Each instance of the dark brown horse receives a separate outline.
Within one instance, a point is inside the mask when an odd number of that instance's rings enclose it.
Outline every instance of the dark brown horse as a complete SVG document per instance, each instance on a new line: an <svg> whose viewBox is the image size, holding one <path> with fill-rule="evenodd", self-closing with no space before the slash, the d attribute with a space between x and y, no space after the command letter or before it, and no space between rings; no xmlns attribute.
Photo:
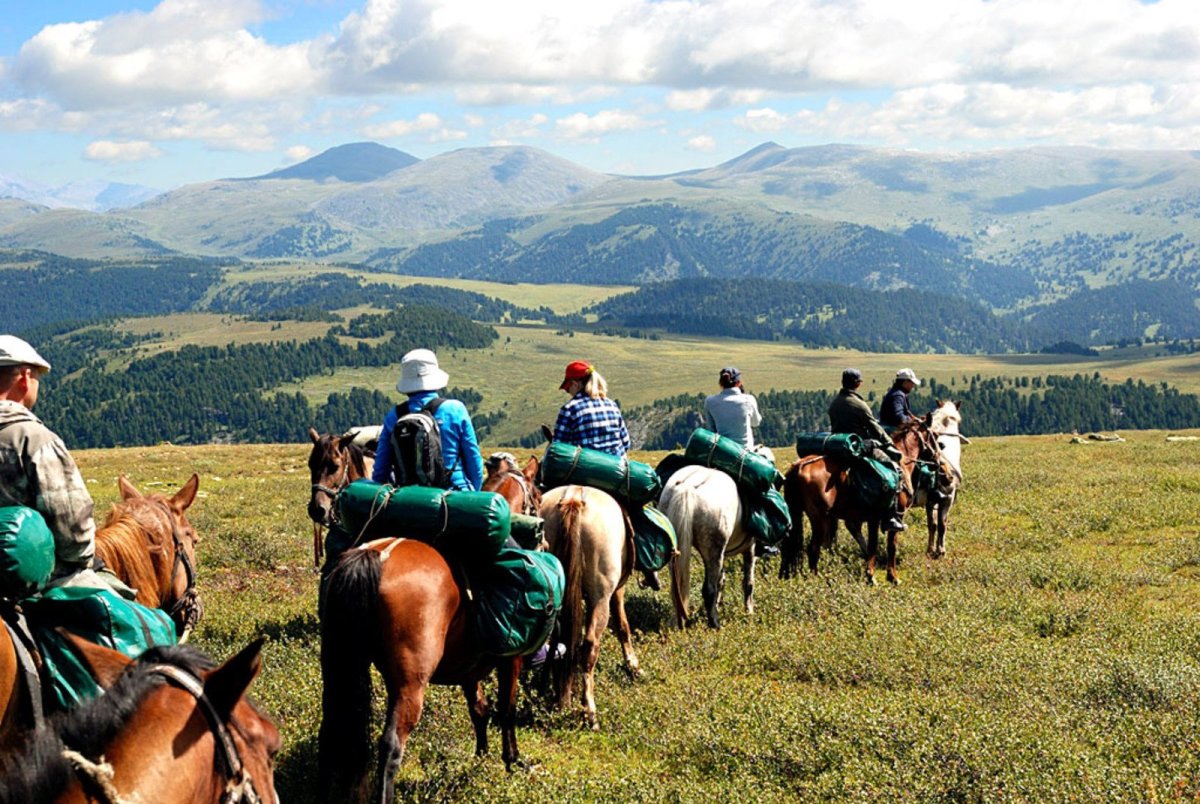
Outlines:
<svg viewBox="0 0 1200 804"><path fill-rule="evenodd" d="M506 452L499 452L491 455L485 463L487 475L481 490L498 493L508 501L510 508L513 512L537 516L542 496L535 482L540 464L536 456L531 456L523 470L519 468L516 457Z"/></svg>
<svg viewBox="0 0 1200 804"><path fill-rule="evenodd" d="M326 801L365 800L369 792L370 726L372 704L371 663L380 671L387 693L386 720L378 746L377 770L380 793L376 801L393 801L393 778L402 761L407 740L420 717L428 684L460 685L465 695L475 733L477 755L486 754L489 707L481 684L494 668L499 670L498 698L504 763L510 768L519 761L515 728L515 706L521 658L500 659L480 654L469 619L468 598L463 582L436 549L415 539L381 539L344 552L328 578L321 621L322 719L319 735L319 789Z"/></svg>
<svg viewBox="0 0 1200 804"><path fill-rule="evenodd" d="M246 690L260 670L260 639L218 668L191 647L150 648L135 663L119 653L71 636L74 645L106 693L53 720L32 735L20 752L0 758L0 802L204 802L276 802L272 762L282 743L275 725L245 698Z"/></svg>
<svg viewBox="0 0 1200 804"><path fill-rule="evenodd" d="M350 431L340 436L321 434L311 427L308 432L313 444L308 461L311 481L311 490L307 513L314 524L314 567L320 567L323 551L322 528L332 523L334 501L340 491L355 480L371 476L374 464L373 454L364 446L361 429Z"/></svg>
<svg viewBox="0 0 1200 804"><path fill-rule="evenodd" d="M793 528L781 546L780 576L786 578L798 572L799 555L803 542L803 518L807 517L813 532L807 547L809 570L816 574L821 547L832 548L838 521L843 519L858 542L866 560L866 576L868 583L873 584L878 550L881 512L861 509L853 502L848 476L850 464L834 456L805 456L794 463L785 474L784 494L793 520ZM921 462L932 462L940 474L950 471L941 458L927 419L908 422L896 429L892 436L893 443L903 456L900 463L904 481L900 493L901 506L905 510L911 503L912 476L915 466ZM896 571L897 531L887 531L887 580L895 585L900 582ZM868 536L866 543L861 537L862 524L867 524Z"/></svg>
<svg viewBox="0 0 1200 804"><path fill-rule="evenodd" d="M195 499L199 478L196 474L171 498L161 494L143 495L123 476L117 481L124 500L114 505L105 525L96 533L96 553L121 580L138 590L138 601L148 606L162 608L171 614L183 639L202 613L202 606L194 587L195 545L200 540L184 513ZM31 692L32 684L25 681L9 628L0 626L0 749L12 742L17 734L36 725ZM12 611L4 611L5 619L9 619Z"/></svg>

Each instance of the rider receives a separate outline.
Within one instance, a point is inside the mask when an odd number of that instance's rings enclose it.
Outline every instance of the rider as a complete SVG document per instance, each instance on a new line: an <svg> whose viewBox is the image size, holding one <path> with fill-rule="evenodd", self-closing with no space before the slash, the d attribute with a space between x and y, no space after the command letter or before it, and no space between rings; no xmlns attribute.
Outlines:
<svg viewBox="0 0 1200 804"><path fill-rule="evenodd" d="M451 468L450 488L456 490L480 490L483 482L483 461L471 418L464 404L459 400L445 399L432 411L440 432L442 458L446 467ZM449 375L439 367L435 354L427 349L415 349L402 356L400 377L396 386L397 390L408 395L406 406L408 412L418 412L438 397L437 392L448 385ZM396 458L392 453L391 434L399 417L395 407L385 416L379 438L372 477L375 482L386 483L391 482Z"/></svg>
<svg viewBox="0 0 1200 804"><path fill-rule="evenodd" d="M921 384L914 371L909 368L903 368L897 372L893 385L884 397L881 403L879 419L884 426L891 428L897 427L907 421L912 421L917 419L910 409L908 395Z"/></svg>
<svg viewBox="0 0 1200 804"><path fill-rule="evenodd" d="M895 457L884 450L892 445L891 439L858 391L862 383L862 374L857 369L849 368L842 372L842 388L828 408L832 433L856 434L873 444L872 458L894 468L903 480L903 474ZM904 511L896 494L893 515L884 527L891 531L901 531L907 529L903 519Z"/></svg>
<svg viewBox="0 0 1200 804"><path fill-rule="evenodd" d="M78 469L63 441L31 412L38 399L41 377L50 370L50 364L27 342L12 335L0 335L0 505L21 505L38 511L46 521L55 541L55 568L50 584L54 586L79 586L109 588L132 600L137 594L104 568L103 562L95 556L94 504Z"/></svg>
<svg viewBox="0 0 1200 804"><path fill-rule="evenodd" d="M740 370L734 367L727 367L720 370L718 381L722 392L707 396L704 406L706 424L713 431L740 444L748 450L762 454L766 447L756 446L752 428L760 425L762 421L756 398L744 391Z"/></svg>
<svg viewBox="0 0 1200 804"><path fill-rule="evenodd" d="M574 361L567 365L560 388L572 397L560 408L553 435L553 441L581 446L624 457L630 447L630 436L623 416L617 404L607 397L607 382L588 362Z"/></svg>

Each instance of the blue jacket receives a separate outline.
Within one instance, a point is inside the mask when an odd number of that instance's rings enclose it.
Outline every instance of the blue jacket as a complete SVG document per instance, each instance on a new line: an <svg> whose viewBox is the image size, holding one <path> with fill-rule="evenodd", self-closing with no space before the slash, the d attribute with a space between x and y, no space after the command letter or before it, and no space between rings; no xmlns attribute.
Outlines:
<svg viewBox="0 0 1200 804"><path fill-rule="evenodd" d="M443 462L451 469L451 488L457 490L480 490L483 480L483 461L471 419L463 403L457 400L446 399L437 409L434 416L438 424L441 435ZM391 448L391 434L398 418L396 408L391 408L385 417L377 448L372 480L381 483L390 483L392 479L393 459ZM409 395L407 406L409 412L417 412L437 396L437 391L426 391Z"/></svg>
<svg viewBox="0 0 1200 804"><path fill-rule="evenodd" d="M908 395L898 386L894 385L883 398L880 409L879 421L887 427L896 427L906 421L918 418L912 412L909 406Z"/></svg>

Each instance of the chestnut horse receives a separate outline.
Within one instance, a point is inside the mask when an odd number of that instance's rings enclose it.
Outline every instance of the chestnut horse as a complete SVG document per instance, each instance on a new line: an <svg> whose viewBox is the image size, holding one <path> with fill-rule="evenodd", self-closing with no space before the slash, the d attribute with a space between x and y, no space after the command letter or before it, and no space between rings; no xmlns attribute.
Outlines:
<svg viewBox="0 0 1200 804"><path fill-rule="evenodd" d="M635 557L632 533L623 510L612 496L596 488L571 485L552 489L544 495L540 511L545 523L545 537L551 552L561 561L565 576L564 598L558 624L559 638L566 650L564 659L553 667L557 705L564 709L572 699L575 674L581 675L583 680L582 698L587 722L592 729L598 729L594 692L594 672L604 631L610 622L621 646L627 671L635 677L640 675L640 667L632 646L631 632L624 606L624 587L633 569Z"/></svg>
<svg viewBox="0 0 1200 804"><path fill-rule="evenodd" d="M512 512L537 516L542 496L536 484L536 477L541 464L536 456L531 456L523 470L519 469L517 459L511 453L498 452L491 455L485 463L487 475L481 490L498 493L507 500Z"/></svg>
<svg viewBox="0 0 1200 804"><path fill-rule="evenodd" d="M247 689L259 671L262 640L253 643L217 669L198 651L185 645L150 649L133 662L122 654L74 637L69 638L106 693L57 718L33 734L21 751L0 758L0 802L100 801L111 802L276 802L272 760L282 744L276 726L244 697Z"/></svg>
<svg viewBox="0 0 1200 804"><path fill-rule="evenodd" d="M380 539L348 550L339 558L328 578L321 619L322 717L318 740L319 794L329 801L366 800L369 785L370 729L372 702L371 663L380 671L387 693L386 721L378 746L378 801L393 801L393 778L401 763L408 738L421 716L426 688L430 683L460 686L465 694L475 732L477 755L486 753L489 710L481 682L497 668L503 762L510 768L519 761L515 729L515 704L522 659L490 657L479 652L468 609L469 601L463 582L439 552L424 542L401 538Z"/></svg>
<svg viewBox="0 0 1200 804"><path fill-rule="evenodd" d="M196 474L171 498L161 494L142 495L123 475L117 481L124 500L114 506L105 524L96 534L96 553L120 579L138 590L137 601L147 606L162 608L170 613L184 640L203 610L194 587L194 545L200 540L184 513L195 499L199 478ZM0 748L12 741L18 732L33 727L38 719L30 693L32 684L25 680L8 626L0 628ZM3 619L10 620L14 612L6 609Z"/></svg>
<svg viewBox="0 0 1200 804"><path fill-rule="evenodd" d="M793 528L781 546L780 578L787 578L796 572L803 540L802 517L807 517L813 532L807 548L809 570L816 574L821 547L832 548L838 520L844 520L862 548L866 562L866 580L873 585L879 542L879 524L883 512L859 509L852 501L848 475L849 463L835 456L806 456L792 464L785 474L784 494L793 520ZM892 442L902 455L900 464L904 480L900 494L901 505L905 510L910 505L913 469L920 462L933 462L940 474L949 471L940 457L937 444L929 429L929 416L924 420L907 421L892 433ZM896 569L897 531L887 531L887 580L893 584L900 583ZM860 529L865 522L868 528L868 540L863 542Z"/></svg>
<svg viewBox="0 0 1200 804"><path fill-rule="evenodd" d="M320 567L323 553L322 528L332 523L334 501L340 491L355 480L370 477L374 466L373 454L366 449L364 436L378 428L355 428L340 436L329 434L318 434L315 429L309 428L308 433L313 444L308 461L311 483L311 490L308 513L314 524L313 539L314 567Z"/></svg>
<svg viewBox="0 0 1200 804"><path fill-rule="evenodd" d="M944 557L946 553L946 534L949 513L963 480L961 465L961 447L970 443L969 439L960 433L961 417L959 402L936 400L937 407L930 415L930 429L936 439L941 455L950 471L946 474L938 472L938 483L933 490L917 490L915 505L923 505L926 511L928 532L927 555L935 559Z"/></svg>

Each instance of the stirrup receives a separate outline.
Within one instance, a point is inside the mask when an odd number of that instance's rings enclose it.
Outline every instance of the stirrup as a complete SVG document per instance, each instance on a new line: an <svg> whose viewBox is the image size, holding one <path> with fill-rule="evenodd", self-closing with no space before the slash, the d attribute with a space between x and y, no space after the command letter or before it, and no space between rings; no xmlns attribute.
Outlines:
<svg viewBox="0 0 1200 804"><path fill-rule="evenodd" d="M892 517L886 524L886 530L897 532L907 530L907 525L898 517Z"/></svg>

